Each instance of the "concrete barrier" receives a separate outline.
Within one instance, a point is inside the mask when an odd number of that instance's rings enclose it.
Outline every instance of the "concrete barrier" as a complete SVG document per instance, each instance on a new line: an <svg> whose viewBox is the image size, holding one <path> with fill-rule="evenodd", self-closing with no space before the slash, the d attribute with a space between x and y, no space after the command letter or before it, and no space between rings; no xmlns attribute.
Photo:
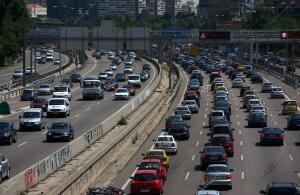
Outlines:
<svg viewBox="0 0 300 195"><path fill-rule="evenodd" d="M113 127L117 125L118 120L123 116L127 116L142 104L158 86L161 80L162 76L159 64L151 58L143 55L143 58L155 65L158 72L158 76L150 86L142 91L139 95L126 104L113 115L105 120L101 123L73 141L52 154L7 181L0 185L0 194L18 195L25 190L37 184L81 152L92 145L95 141L101 138L105 134Z"/></svg>

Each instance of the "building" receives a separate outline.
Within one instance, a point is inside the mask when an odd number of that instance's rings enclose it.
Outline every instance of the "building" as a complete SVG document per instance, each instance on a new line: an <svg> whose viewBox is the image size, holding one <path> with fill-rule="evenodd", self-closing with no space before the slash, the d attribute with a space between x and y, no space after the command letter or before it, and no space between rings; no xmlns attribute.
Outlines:
<svg viewBox="0 0 300 195"><path fill-rule="evenodd" d="M146 0L138 0L138 12L139 14L143 12L142 11L146 9Z"/></svg>
<svg viewBox="0 0 300 195"><path fill-rule="evenodd" d="M35 18L46 18L47 16L47 8L37 3L27 3L26 6L27 9L30 17Z"/></svg>
<svg viewBox="0 0 300 195"><path fill-rule="evenodd" d="M182 4L181 0L165 0L166 4L165 5L166 13L171 16L175 16L179 13L181 12L182 8Z"/></svg>
<svg viewBox="0 0 300 195"><path fill-rule="evenodd" d="M165 14L166 12L166 4L165 0L146 0L146 8L151 15L161 16Z"/></svg>
<svg viewBox="0 0 300 195"><path fill-rule="evenodd" d="M119 16L125 18L134 18L136 15L138 11L138 2L135 0L97 0L97 16L103 17L108 16Z"/></svg>
<svg viewBox="0 0 300 195"><path fill-rule="evenodd" d="M197 15L197 7L198 7L196 3L195 4L192 0L188 0L187 3L183 4L182 7L182 13L191 14Z"/></svg>
<svg viewBox="0 0 300 195"><path fill-rule="evenodd" d="M264 7L268 7L276 9L280 12L285 9L284 15L285 14L294 17L300 18L300 0L264 0L264 4L263 5Z"/></svg>

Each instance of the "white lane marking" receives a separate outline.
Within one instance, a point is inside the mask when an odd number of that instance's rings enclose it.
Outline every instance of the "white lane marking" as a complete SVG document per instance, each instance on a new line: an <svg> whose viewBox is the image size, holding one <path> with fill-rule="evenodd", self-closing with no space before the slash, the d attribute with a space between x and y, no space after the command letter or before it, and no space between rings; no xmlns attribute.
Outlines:
<svg viewBox="0 0 300 195"><path fill-rule="evenodd" d="M196 144L197 148L199 144L199 141L197 141Z"/></svg>
<svg viewBox="0 0 300 195"><path fill-rule="evenodd" d="M242 153L241 155L241 161L245 160L244 159L244 157Z"/></svg>
<svg viewBox="0 0 300 195"><path fill-rule="evenodd" d="M46 134L48 132L46 131L45 131L40 134Z"/></svg>
<svg viewBox="0 0 300 195"><path fill-rule="evenodd" d="M207 113L207 108L205 110Z"/></svg>
<svg viewBox="0 0 300 195"><path fill-rule="evenodd" d="M23 142L23 143L18 145L17 147L20 147L28 143L29 142Z"/></svg>
<svg viewBox="0 0 300 195"><path fill-rule="evenodd" d="M73 117L76 118L80 116L82 114L78 114Z"/></svg>
<svg viewBox="0 0 300 195"><path fill-rule="evenodd" d="M244 172L241 172L241 179L244 180L245 176Z"/></svg>
<svg viewBox="0 0 300 195"><path fill-rule="evenodd" d="M208 106L208 103L206 103L206 106Z"/></svg>
<svg viewBox="0 0 300 195"><path fill-rule="evenodd" d="M300 173L298 171L297 175L300 180Z"/></svg>
<svg viewBox="0 0 300 195"><path fill-rule="evenodd" d="M205 122L203 122L203 128L205 126Z"/></svg>
<svg viewBox="0 0 300 195"><path fill-rule="evenodd" d="M273 117L273 114L271 112L270 116Z"/></svg>
<svg viewBox="0 0 300 195"><path fill-rule="evenodd" d="M235 102L236 107L237 106L237 102Z"/></svg>
<svg viewBox="0 0 300 195"><path fill-rule="evenodd" d="M240 146L243 146L243 141L241 140L240 142Z"/></svg>
<svg viewBox="0 0 300 195"><path fill-rule="evenodd" d="M275 121L274 120L274 125L277 126L277 122Z"/></svg>
<svg viewBox="0 0 300 195"><path fill-rule="evenodd" d="M237 119L239 117L238 113L237 115Z"/></svg>
<svg viewBox="0 0 300 195"><path fill-rule="evenodd" d="M239 132L240 136L242 133L240 129Z"/></svg>
<svg viewBox="0 0 300 195"><path fill-rule="evenodd" d="M205 115L205 119L207 117L206 113Z"/></svg>
<svg viewBox="0 0 300 195"><path fill-rule="evenodd" d="M195 157L195 155L192 156L192 161L194 161Z"/></svg>
<svg viewBox="0 0 300 195"><path fill-rule="evenodd" d="M99 105L100 103L101 102L97 102L96 105Z"/></svg>
<svg viewBox="0 0 300 195"><path fill-rule="evenodd" d="M185 180L188 180L190 173L191 172L187 172L185 178Z"/></svg>
<svg viewBox="0 0 300 195"><path fill-rule="evenodd" d="M286 142L284 142L284 146L286 146Z"/></svg>
<svg viewBox="0 0 300 195"><path fill-rule="evenodd" d="M240 124L238 120L237 124L239 127Z"/></svg>
<svg viewBox="0 0 300 195"><path fill-rule="evenodd" d="M200 135L204 134L203 133L202 129L200 132Z"/></svg>
<svg viewBox="0 0 300 195"><path fill-rule="evenodd" d="M128 185L130 183L131 179L129 178L121 188L122 190L126 190L125 189ZM131 176L132 178L135 174L138 168L136 168L132 174Z"/></svg>
<svg viewBox="0 0 300 195"><path fill-rule="evenodd" d="M88 111L92 108L89 107L85 110Z"/></svg>
<svg viewBox="0 0 300 195"><path fill-rule="evenodd" d="M293 158L291 154L289 154L290 160L294 161L293 160Z"/></svg>

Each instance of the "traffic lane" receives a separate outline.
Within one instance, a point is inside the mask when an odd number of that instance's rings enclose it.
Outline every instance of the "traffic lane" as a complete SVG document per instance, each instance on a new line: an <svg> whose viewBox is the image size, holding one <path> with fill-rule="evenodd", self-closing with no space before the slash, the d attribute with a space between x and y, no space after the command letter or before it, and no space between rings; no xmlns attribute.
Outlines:
<svg viewBox="0 0 300 195"><path fill-rule="evenodd" d="M44 134L48 131L44 130L43 132L20 132L27 137L20 137L20 133L18 136L18 145L15 144L14 147L4 146L2 151L1 147L0 153L7 155L10 160L11 167L15 167L11 171L12 176L18 173L52 153L67 143L59 143L55 142L51 143L46 143L45 140L46 135ZM79 105L74 107L78 108L80 106L81 110L75 111L75 113L68 118L59 119L55 118L51 118L47 119L47 124L51 124L51 122L64 121L69 121L73 124L75 131L75 138L81 135L94 127L102 121L113 113L117 111L120 107L124 105L125 101L112 101L114 96L108 96L104 101L72 101L73 106L75 102ZM30 156L30 158L23 159L24 157L23 153L31 153L33 152L37 152ZM143 82L142 87L143 87L151 81L148 81L144 83ZM99 116L96 121L94 119L94 115ZM153 75L151 78L157 77L156 73L151 75ZM106 110L103 112L99 115L99 110ZM142 88L137 90L137 95L142 89Z"/></svg>
<svg viewBox="0 0 300 195"><path fill-rule="evenodd" d="M174 112L174 110L181 102L187 83L187 78L183 77L181 81L181 83L179 87L178 92L170 106L169 109L162 119L158 125L151 133L148 138L141 146L136 153L118 175L111 183L110 186L115 186L119 188L124 188L127 192L131 191L129 189L129 178L137 168L136 165L140 163L142 159L142 154L149 150L153 145L154 144L153 139L155 139L162 131L165 127L165 119ZM181 150L181 144L185 141L182 141L178 143L178 150L179 150L177 155L181 154L185 151ZM173 171L170 171L174 168L172 168L171 166L167 174L167 181L170 179L169 174ZM170 159L171 164L172 163L172 159ZM173 156L170 157L173 158Z"/></svg>

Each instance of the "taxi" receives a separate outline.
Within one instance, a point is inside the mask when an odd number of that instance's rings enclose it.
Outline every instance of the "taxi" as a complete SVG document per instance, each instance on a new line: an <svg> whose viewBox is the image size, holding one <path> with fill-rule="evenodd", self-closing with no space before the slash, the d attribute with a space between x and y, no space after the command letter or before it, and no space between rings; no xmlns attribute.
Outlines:
<svg viewBox="0 0 300 195"><path fill-rule="evenodd" d="M297 106L297 102L294 100L285 100L282 104L282 113L283 115L287 114L291 114L297 112L298 110Z"/></svg>
<svg viewBox="0 0 300 195"><path fill-rule="evenodd" d="M214 92L216 92L217 91L219 87L224 86L225 86L224 83L216 83L214 86Z"/></svg>
<svg viewBox="0 0 300 195"><path fill-rule="evenodd" d="M161 160L161 161L163 165L166 169L166 171L169 167L169 158L166 153L165 150L161 149L151 149L149 150L148 150L146 154L141 154L144 156L143 159L143 160L152 159L157 159Z"/></svg>

